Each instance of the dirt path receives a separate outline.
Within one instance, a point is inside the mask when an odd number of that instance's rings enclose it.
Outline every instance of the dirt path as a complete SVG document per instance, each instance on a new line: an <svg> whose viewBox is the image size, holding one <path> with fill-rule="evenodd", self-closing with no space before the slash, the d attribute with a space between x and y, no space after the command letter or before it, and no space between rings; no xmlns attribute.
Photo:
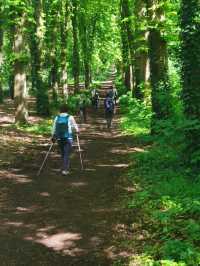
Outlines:
<svg viewBox="0 0 200 266"><path fill-rule="evenodd" d="M53 152L46 168L39 178L35 175L44 155L46 140L42 137L29 136L22 134L15 135L12 131L5 131L5 139L1 141L2 151L0 157L0 179L1 183L0 202L0 261L2 266L35 266L39 265L46 266L80 265L87 266L103 266L112 265L117 258L126 257L127 253L119 248L119 242L123 234L123 219L127 219L120 204L126 189L122 181L128 160L128 152L127 147L129 139L121 135L118 129L118 117L116 117L112 133L106 132L104 122L101 117L96 118L92 117L86 126L82 126L81 143L84 150L84 155L86 170L81 173L77 152L73 154L71 169L71 174L66 177L61 176L59 170L60 165L57 153Z"/></svg>

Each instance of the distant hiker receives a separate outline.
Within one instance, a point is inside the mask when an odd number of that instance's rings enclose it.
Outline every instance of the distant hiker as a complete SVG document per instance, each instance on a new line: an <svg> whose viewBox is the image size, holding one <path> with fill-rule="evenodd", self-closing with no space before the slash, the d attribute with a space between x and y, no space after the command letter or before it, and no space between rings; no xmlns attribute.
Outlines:
<svg viewBox="0 0 200 266"><path fill-rule="evenodd" d="M81 123L87 123L87 100L83 98L83 100L81 97L79 104L79 110Z"/></svg>
<svg viewBox="0 0 200 266"><path fill-rule="evenodd" d="M99 102L99 92L95 89L93 89L91 93L92 95L92 106L96 109L94 110L98 110Z"/></svg>
<svg viewBox="0 0 200 266"><path fill-rule="evenodd" d="M115 106L114 101L111 94L109 93L107 93L107 95L104 101L105 116L107 123L107 128L110 129L111 127L114 114Z"/></svg>
<svg viewBox="0 0 200 266"><path fill-rule="evenodd" d="M92 99L98 91L96 90L98 89L92 89L91 94Z"/></svg>
<svg viewBox="0 0 200 266"><path fill-rule="evenodd" d="M109 91L110 97L112 97L116 106L117 103L117 100L118 96L117 89L115 87L111 86Z"/></svg>
<svg viewBox="0 0 200 266"><path fill-rule="evenodd" d="M116 88L114 86L113 91L113 96L115 104L116 106L117 103L118 93Z"/></svg>
<svg viewBox="0 0 200 266"><path fill-rule="evenodd" d="M55 120L54 121L52 133L52 140L54 143L57 139L60 148L61 156L63 161L62 172L63 175L67 175L69 172L69 166L70 156L72 151L73 137L73 131L75 130L78 135L79 131L79 130L75 120L74 117L68 114L68 106L64 103L60 108L60 114L56 116Z"/></svg>

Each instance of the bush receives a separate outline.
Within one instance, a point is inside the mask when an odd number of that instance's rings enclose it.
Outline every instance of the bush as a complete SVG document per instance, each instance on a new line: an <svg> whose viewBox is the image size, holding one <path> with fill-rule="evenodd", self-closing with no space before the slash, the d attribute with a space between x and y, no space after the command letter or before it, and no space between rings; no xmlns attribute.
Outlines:
<svg viewBox="0 0 200 266"><path fill-rule="evenodd" d="M122 107L123 118L121 124L125 134L130 133L134 136L136 142L143 143L144 148L139 151L132 154L130 159L133 163L129 170L128 176L134 187L134 193L128 200L127 205L133 214L137 213L137 217L133 217L133 225L137 224L141 229L138 233L139 236L145 230L146 237L144 247L140 244L139 256L131 259L129 265L164 266L195 266L200 265L200 250L199 246L200 238L200 228L199 224L200 216L200 183L199 179L191 179L189 170L183 159L183 152L186 151L185 138L188 131L195 128L199 128L199 122L186 120L181 113L168 120L159 121L156 126L156 134L146 146L144 140L141 136L146 134L149 137L151 119L151 108L147 104L131 98L131 95L123 95L120 99L120 103ZM199 160L199 154L193 154L193 160ZM134 235L133 246L135 241L137 232L135 230Z"/></svg>
<svg viewBox="0 0 200 266"><path fill-rule="evenodd" d="M123 130L127 133L130 134L130 133L135 135L140 134L145 134L149 133L150 129L151 119L152 114L151 111L151 107L145 103L136 99L131 97L131 93L130 93L120 97L120 100L121 112L126 115L123 116L121 125Z"/></svg>

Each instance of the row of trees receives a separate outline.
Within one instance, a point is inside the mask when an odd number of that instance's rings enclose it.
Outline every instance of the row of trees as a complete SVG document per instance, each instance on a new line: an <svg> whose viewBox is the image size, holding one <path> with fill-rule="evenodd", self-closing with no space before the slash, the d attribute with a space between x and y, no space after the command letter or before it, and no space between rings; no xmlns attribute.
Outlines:
<svg viewBox="0 0 200 266"><path fill-rule="evenodd" d="M104 0L20 0L5 0L0 2L0 101L8 90L11 97L15 98L16 112L16 121L25 122L28 115L26 103L27 93L32 93L36 96L37 104L37 113L44 115L49 114L49 103L58 101L58 91L61 90L64 98L68 95L68 84L73 79L76 94L79 90L79 81L84 81L86 89L90 87L94 79L105 74L114 65L117 70L126 91L131 91L132 96L140 100L146 100L150 93L153 114L152 121L152 133L154 132L157 121L164 120L173 115L172 96L174 92L171 82L172 68L181 79L181 95L179 101L183 107L185 117L195 123L199 121L200 109L200 52L199 40L200 36L200 5L199 0L114 0L110 1ZM196 142L200 135L199 125L192 129L187 131L188 140L188 149L192 154L200 150Z"/></svg>
<svg viewBox="0 0 200 266"><path fill-rule="evenodd" d="M191 163L193 167L199 170L200 152L200 125L199 121L200 115L200 47L199 43L200 37L200 4L199 0L137 0L133 1L125 0L120 0L121 27L122 50L123 74L123 81L126 87L132 90L132 96L144 101L146 97L143 88L147 88L150 84L150 95L153 117L152 115L151 132L155 133L158 122L166 120L176 116L173 95L178 92L178 100L175 101L180 107L178 112L183 114L183 119L187 119L185 131L187 161ZM173 84L172 79L173 73L174 71L178 81L177 84Z"/></svg>
<svg viewBox="0 0 200 266"><path fill-rule="evenodd" d="M73 80L75 88L75 92L79 92L79 85L80 81L84 81L87 90L90 86L91 82L99 75L104 74L113 61L115 48L114 47L118 45L112 40L115 34L113 26L116 15L116 4L111 5L107 1L67 0L56 0L52 1L48 0L6 0L0 2L0 17L1 21L0 28L1 73L0 90L0 100L3 101L3 95L8 88L10 96L15 99L16 111L16 121L26 122L28 113L26 103L27 93L32 93L36 96L37 104L37 113L41 115L49 115L49 101L56 103L59 90L66 98L68 94L68 83Z"/></svg>

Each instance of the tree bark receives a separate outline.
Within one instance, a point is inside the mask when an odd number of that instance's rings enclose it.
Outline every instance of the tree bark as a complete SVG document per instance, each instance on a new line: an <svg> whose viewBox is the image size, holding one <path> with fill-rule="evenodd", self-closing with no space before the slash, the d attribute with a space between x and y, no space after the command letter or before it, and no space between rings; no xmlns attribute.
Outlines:
<svg viewBox="0 0 200 266"><path fill-rule="evenodd" d="M199 0L194 0L190 1L182 0L181 3L181 15L180 19L181 33L181 50L182 72L182 83L183 89L182 96L184 108L185 117L191 121L189 122L194 122L194 126L189 128L185 133L186 137L185 142L186 146L185 149L184 158L186 162L195 174L199 174L200 166L199 152L200 148L200 130L199 126L200 112L200 44L200 25L199 20L200 8L200 4Z"/></svg>
<svg viewBox="0 0 200 266"><path fill-rule="evenodd" d="M127 37L129 49L130 58L131 72L130 70L132 79L131 81L132 85L131 88L134 96L135 82L135 58L134 38L134 34L131 21L131 16L132 16L129 5L129 1L127 0L121 0L121 3L122 13L125 20L124 21Z"/></svg>
<svg viewBox="0 0 200 266"><path fill-rule="evenodd" d="M168 60L167 45L166 41L163 37L160 28L157 26L159 23L162 24L162 19L164 16L164 10L160 7L155 8L157 1L153 0L147 0L148 13L149 17L149 22L151 26L149 30L149 47L150 69L150 80L152 92L151 98L152 100L152 109L153 113L152 122L152 132L153 134L155 125L158 120L166 119L169 117L170 109L170 90L168 76Z"/></svg>
<svg viewBox="0 0 200 266"><path fill-rule="evenodd" d="M73 71L74 81L75 93L79 91L79 83L80 69L80 65L79 48L78 31L78 9L77 0L73 0L72 2L73 6L73 13L71 18L72 22L73 34Z"/></svg>
<svg viewBox="0 0 200 266"><path fill-rule="evenodd" d="M33 29L33 36L30 43L31 56L32 60L32 86L36 91L36 103L37 113L40 115L48 115L49 113L49 103L47 86L44 82L41 75L42 69L42 64L41 53L43 46L43 38L44 32L43 28L44 26L42 14L43 14L43 0L35 0L33 1L34 15L35 23Z"/></svg>
<svg viewBox="0 0 200 266"><path fill-rule="evenodd" d="M90 75L90 55L91 51L89 51L89 39L87 27L86 20L86 15L83 10L80 16L80 23L81 41L83 54L84 68L85 84L85 88L89 90L91 78Z"/></svg>
<svg viewBox="0 0 200 266"><path fill-rule="evenodd" d="M3 10L1 4L0 5L0 103L4 102L3 101L3 89L2 78L1 71L2 73L3 59L3 53L2 49L3 43Z"/></svg>
<svg viewBox="0 0 200 266"><path fill-rule="evenodd" d="M130 57L128 40L127 35L126 26L124 22L125 16L122 0L121 0L120 7L120 13L121 19L120 24L121 42L122 60L122 76L124 83L124 85L127 90L128 91L132 89L131 73L130 64Z"/></svg>
<svg viewBox="0 0 200 266"><path fill-rule="evenodd" d="M67 0L65 4L64 2L64 6L62 1L60 6L61 10L60 32L61 34L61 59L60 57L61 63L61 82L63 98L66 99L68 98L68 81L67 62L67 46L68 32L68 28L69 10L69 4Z"/></svg>
<svg viewBox="0 0 200 266"><path fill-rule="evenodd" d="M144 0L136 0L135 3L135 8L134 12L137 19L135 23L135 39L136 37L135 44L135 89L134 94L136 98L143 100L144 96L144 94L143 90L148 81L149 76L147 75L148 71L149 64L148 63L148 54L147 49L148 45L147 36L147 31L142 29L141 25L144 24L145 20L147 20L147 14L146 6Z"/></svg>
<svg viewBox="0 0 200 266"><path fill-rule="evenodd" d="M25 16L24 14L20 14L18 15L19 23L15 25L14 36L14 52L16 57L14 67L14 92L15 114L15 122L18 123L27 123L28 116L27 103L27 97L26 76L26 64L22 55L26 52L25 47L25 35L24 31L25 27Z"/></svg>

